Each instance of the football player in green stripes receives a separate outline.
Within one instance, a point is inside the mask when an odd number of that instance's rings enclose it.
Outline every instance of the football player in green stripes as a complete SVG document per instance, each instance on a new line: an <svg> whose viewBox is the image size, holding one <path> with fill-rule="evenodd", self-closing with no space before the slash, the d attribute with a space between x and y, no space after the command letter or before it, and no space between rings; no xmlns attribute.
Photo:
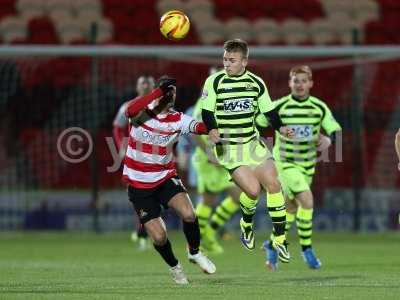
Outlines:
<svg viewBox="0 0 400 300"><path fill-rule="evenodd" d="M228 171L220 165L209 147L208 136L200 136L193 137L197 144L192 160L193 165L196 171L197 177L197 189L201 199L196 207L196 214L198 217L203 249L212 254L219 254L223 253L223 249L217 239L217 231L221 228L230 220L235 213L239 211L239 199L241 191L230 179ZM199 100L194 107L193 116L195 120L201 120L201 100ZM213 210L221 193L225 193L226 197L222 199L221 203Z"/></svg>
<svg viewBox="0 0 400 300"><path fill-rule="evenodd" d="M247 249L252 251L255 247L255 241L253 227L253 217L255 213L258 198L263 188L267 191L267 202L268 212L271 217L275 234L271 244L277 251L281 260L288 262L290 258L285 235L286 214L285 201L282 193L277 171L271 154L260 138L255 126L255 116L259 113L264 114L273 128L288 139L294 135L293 129L283 125L272 103L266 86L262 79L246 69L249 51L246 42L240 39L225 41L223 59L224 70L209 76L205 82L201 99L202 111L202 119L208 129L210 142L215 145L213 150L219 164L227 170L235 183L243 191L240 195L240 204L242 215L240 222L242 244Z"/></svg>
<svg viewBox="0 0 400 300"><path fill-rule="evenodd" d="M327 105L319 99L310 95L310 90L313 85L312 72L309 66L296 66L290 70L289 80L290 94L274 102L274 106L284 125L292 128L295 132L295 137L291 140L276 132L273 154L288 206L286 217L286 232L290 229L291 224L296 220L297 230L304 260L311 269L318 269L322 266L312 247L312 224L314 200L310 188L315 171L315 166L317 162L317 151L326 151L334 141L337 132L341 131L341 127L335 119ZM263 246L267 253L267 266L272 270L276 270L278 261L278 254L272 243L275 233L273 231L270 241L266 241ZM257 117L257 124L261 126L267 126L268 120L261 115ZM321 129L328 135L322 134Z"/></svg>

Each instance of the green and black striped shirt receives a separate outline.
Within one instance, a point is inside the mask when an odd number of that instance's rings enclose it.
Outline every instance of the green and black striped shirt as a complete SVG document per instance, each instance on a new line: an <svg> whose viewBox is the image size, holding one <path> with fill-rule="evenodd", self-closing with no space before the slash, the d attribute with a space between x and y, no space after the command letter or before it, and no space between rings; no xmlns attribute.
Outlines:
<svg viewBox="0 0 400 300"><path fill-rule="evenodd" d="M257 113L264 113L273 109L273 105L269 95L265 84L261 78L252 73L247 70L240 76L228 76L224 70L223 70L208 77L205 83L201 99L202 103L202 109L213 112L223 142L231 145L247 143L258 135L255 125L255 117Z"/></svg>
<svg viewBox="0 0 400 300"><path fill-rule="evenodd" d="M306 175L312 176L315 171L315 166L317 159L317 143L321 128L329 135L336 131L342 130L340 126L325 103L316 97L310 96L306 99L302 100L297 99L290 95L284 97L273 102L274 106L278 112L284 126L288 126L295 130L295 138L291 139L284 137L278 132L275 133L275 144L273 150L274 159L282 164L283 169L295 166L300 167ZM257 125L264 127L268 127L268 121L262 114L257 117Z"/></svg>

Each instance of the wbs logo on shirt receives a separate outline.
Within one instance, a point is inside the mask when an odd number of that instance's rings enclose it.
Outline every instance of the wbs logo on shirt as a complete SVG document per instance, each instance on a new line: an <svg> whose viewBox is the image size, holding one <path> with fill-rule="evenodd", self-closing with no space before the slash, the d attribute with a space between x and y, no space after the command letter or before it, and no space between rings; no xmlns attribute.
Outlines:
<svg viewBox="0 0 400 300"><path fill-rule="evenodd" d="M252 98L240 98L236 99L224 100L224 111L227 112L238 112L249 111L253 111Z"/></svg>

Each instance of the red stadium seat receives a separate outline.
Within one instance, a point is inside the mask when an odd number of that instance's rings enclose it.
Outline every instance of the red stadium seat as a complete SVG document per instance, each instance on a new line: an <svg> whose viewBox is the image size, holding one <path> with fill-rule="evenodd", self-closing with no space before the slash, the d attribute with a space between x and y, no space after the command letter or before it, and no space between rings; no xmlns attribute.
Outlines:
<svg viewBox="0 0 400 300"><path fill-rule="evenodd" d="M15 15L16 13L14 6L10 4L1 4L0 2L0 20L5 17Z"/></svg>
<svg viewBox="0 0 400 300"><path fill-rule="evenodd" d="M33 16L47 14L51 15L54 21L58 20L58 15L73 17L76 12L86 7L93 8L111 19L116 35L120 29L129 27L133 34L142 37L128 38L124 32L123 37L114 39L125 40L132 44L161 44L165 42L159 35L157 28L160 15L159 9L186 7L190 10L208 10L214 21L226 22L232 18L243 17L253 22L259 19L271 18L280 23L289 18L297 18L309 23L317 19L324 19L340 11L349 15L362 26L365 22L376 20L375 25L366 25L365 44L400 44L400 37L396 31L400 24L398 13L400 9L400 2L396 0L380 0L376 2L364 2L357 5L343 1L332 1L308 0L301 1L281 0L254 0L250 1L230 0L175 1L135 0L134 6L130 0L86 0L73 3L67 0L53 0L49 1L39 0L20 0L18 6L18 11L27 15L29 20ZM46 38L44 33L31 32L32 37L25 38L19 33L19 37L11 35L1 39L5 42L20 42L29 39L33 44L41 40L45 43L58 43L51 31ZM16 14L16 0L0 0L0 20L5 17ZM216 37L204 38L200 35L195 34L180 43L182 44L209 43L217 43L227 38L223 35L220 39ZM62 39L63 43L85 42L82 37ZM201 27L202 20L192 19L192 28ZM103 42L113 42L112 34L103 38ZM334 43L343 43L338 38ZM87 13L94 13L91 8ZM188 10L189 14L196 13ZM40 26L36 30L41 31ZM307 40L304 44L310 44ZM224 31L224 27L219 30Z"/></svg>
<svg viewBox="0 0 400 300"><path fill-rule="evenodd" d="M30 20L28 24L29 31L30 35L29 38L29 42L35 44L58 44L58 38L57 38L53 24L49 18L45 17L40 18L35 18Z"/></svg>
<svg viewBox="0 0 400 300"><path fill-rule="evenodd" d="M129 29L123 30L124 29L120 30L117 30L115 37L115 41L119 44L128 44L132 45L134 44L138 44L141 42L141 38L136 34L130 30Z"/></svg>

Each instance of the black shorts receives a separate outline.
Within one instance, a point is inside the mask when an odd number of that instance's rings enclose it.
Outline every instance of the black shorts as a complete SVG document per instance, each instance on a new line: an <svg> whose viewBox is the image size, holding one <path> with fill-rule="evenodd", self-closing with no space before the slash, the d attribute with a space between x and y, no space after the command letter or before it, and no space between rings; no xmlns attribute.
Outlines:
<svg viewBox="0 0 400 300"><path fill-rule="evenodd" d="M143 224L152 219L160 217L162 208L163 206L166 210L168 207L168 202L177 194L183 192L187 192L179 177L172 177L159 185L153 188L149 189L144 189L136 188L132 186L128 185L128 194L129 200L133 205L139 217L140 223Z"/></svg>

